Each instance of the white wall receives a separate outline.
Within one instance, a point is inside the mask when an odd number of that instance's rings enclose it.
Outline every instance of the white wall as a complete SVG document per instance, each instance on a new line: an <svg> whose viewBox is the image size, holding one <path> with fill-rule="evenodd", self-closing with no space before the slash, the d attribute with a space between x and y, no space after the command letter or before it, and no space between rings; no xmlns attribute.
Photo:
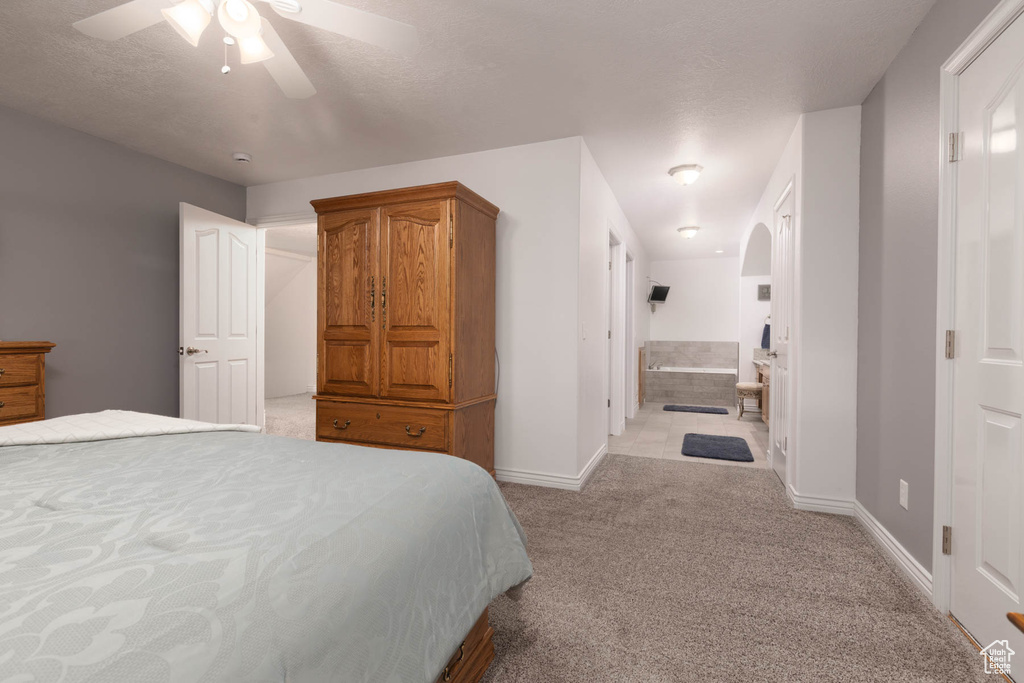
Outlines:
<svg viewBox="0 0 1024 683"><path fill-rule="evenodd" d="M651 279L670 287L666 303L657 305L655 312L650 315L650 339L660 341L739 341L738 319L739 315L739 284L737 276L740 267L738 258L691 259L670 261L652 261L650 269ZM645 296L649 288L645 282Z"/></svg>
<svg viewBox="0 0 1024 683"><path fill-rule="evenodd" d="M578 272L580 260L580 138L567 139L251 187L248 191L248 221L255 223L286 217L294 219L314 217L309 201L321 198L455 180L459 181L501 208L497 226L497 345L501 363L500 387L496 406L495 463L497 471L537 473L537 479L560 485L579 476L577 440L578 386Z"/></svg>
<svg viewBox="0 0 1024 683"><path fill-rule="evenodd" d="M851 510L855 494L856 448L856 400L860 138L860 106L805 114L801 116L755 211L740 247L744 254L752 232L758 223L774 226L773 207L788 183L795 182L795 208L793 220L795 239L793 334L790 347L790 369L793 418L789 438L788 493L802 506L820 503L826 508Z"/></svg>
<svg viewBox="0 0 1024 683"><path fill-rule="evenodd" d="M635 398L637 349L647 338L649 310L646 304L646 278L648 263L646 254L585 143L580 139L580 182L579 289L578 366L578 435L577 468L581 473L607 451L609 379L609 343L607 335L609 316L609 231L613 231L634 258L634 327L632 348L618 349L626 355L624 382L629 389L629 395ZM618 266L625 270L625 251Z"/></svg>
<svg viewBox="0 0 1024 683"><path fill-rule="evenodd" d="M808 113L804 117L803 173L803 227L797 238L800 279L799 293L800 377L797 392L797 427L802 456L796 469L795 489L822 498L846 501L855 500L856 459L857 373L861 106Z"/></svg>
<svg viewBox="0 0 1024 683"><path fill-rule="evenodd" d="M755 381L756 375L753 364L753 349L760 349L765 319L771 312L771 301L757 301L758 285L771 284L771 276L749 276L740 278L739 355L739 381Z"/></svg>
<svg viewBox="0 0 1024 683"><path fill-rule="evenodd" d="M265 355L265 390L267 399L315 391L316 379L316 328L317 324L316 261L311 257L268 250L266 254Z"/></svg>

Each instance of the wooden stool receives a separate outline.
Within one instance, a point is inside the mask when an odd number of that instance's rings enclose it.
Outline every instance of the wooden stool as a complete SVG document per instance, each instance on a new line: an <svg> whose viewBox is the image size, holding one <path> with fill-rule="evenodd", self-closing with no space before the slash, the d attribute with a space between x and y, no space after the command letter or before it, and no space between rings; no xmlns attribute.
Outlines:
<svg viewBox="0 0 1024 683"><path fill-rule="evenodd" d="M744 413L744 398L756 398L759 408L761 408L762 394L763 384L755 382L741 382L736 384L736 389L738 405L738 419L741 419Z"/></svg>

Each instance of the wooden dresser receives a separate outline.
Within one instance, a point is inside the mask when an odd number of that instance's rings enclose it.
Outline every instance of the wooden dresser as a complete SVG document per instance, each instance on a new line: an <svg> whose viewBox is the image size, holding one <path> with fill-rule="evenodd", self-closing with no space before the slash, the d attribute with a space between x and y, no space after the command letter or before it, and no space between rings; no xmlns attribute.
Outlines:
<svg viewBox="0 0 1024 683"><path fill-rule="evenodd" d="M493 447L495 388L495 226L499 209L457 182L312 201L319 223L318 285L317 440L442 452L468 459L494 474Z"/></svg>
<svg viewBox="0 0 1024 683"><path fill-rule="evenodd" d="M56 345L49 342L0 342L0 426L5 426L45 419L45 355Z"/></svg>

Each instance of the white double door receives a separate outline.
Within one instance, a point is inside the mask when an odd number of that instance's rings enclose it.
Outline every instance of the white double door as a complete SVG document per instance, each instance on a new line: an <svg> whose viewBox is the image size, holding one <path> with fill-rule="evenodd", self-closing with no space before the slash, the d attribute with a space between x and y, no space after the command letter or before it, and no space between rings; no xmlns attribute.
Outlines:
<svg viewBox="0 0 1024 683"><path fill-rule="evenodd" d="M261 255L261 232L251 226L182 202L180 206L180 414L183 418L215 423L260 424L257 407L259 393L257 365L258 346L257 329L258 313L262 303L257 282L258 260Z"/></svg>
<svg viewBox="0 0 1024 683"><path fill-rule="evenodd" d="M959 78L959 127L962 132L963 154L957 166L957 183L955 291L956 349L954 362L952 591L950 611L983 647L997 640L1007 640L1024 666L1024 636L1006 620L1006 612L1020 612L1024 577L1024 450L1022 423L1024 408L1024 147L1024 19L1017 19Z"/></svg>

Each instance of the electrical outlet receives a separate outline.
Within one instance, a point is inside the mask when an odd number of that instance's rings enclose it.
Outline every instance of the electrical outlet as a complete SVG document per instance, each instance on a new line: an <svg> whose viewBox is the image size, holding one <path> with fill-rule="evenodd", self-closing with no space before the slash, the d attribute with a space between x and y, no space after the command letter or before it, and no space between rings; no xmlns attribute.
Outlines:
<svg viewBox="0 0 1024 683"><path fill-rule="evenodd" d="M905 481L901 479L900 482L900 487L899 502L901 507L908 510L909 508L908 506L909 484Z"/></svg>

